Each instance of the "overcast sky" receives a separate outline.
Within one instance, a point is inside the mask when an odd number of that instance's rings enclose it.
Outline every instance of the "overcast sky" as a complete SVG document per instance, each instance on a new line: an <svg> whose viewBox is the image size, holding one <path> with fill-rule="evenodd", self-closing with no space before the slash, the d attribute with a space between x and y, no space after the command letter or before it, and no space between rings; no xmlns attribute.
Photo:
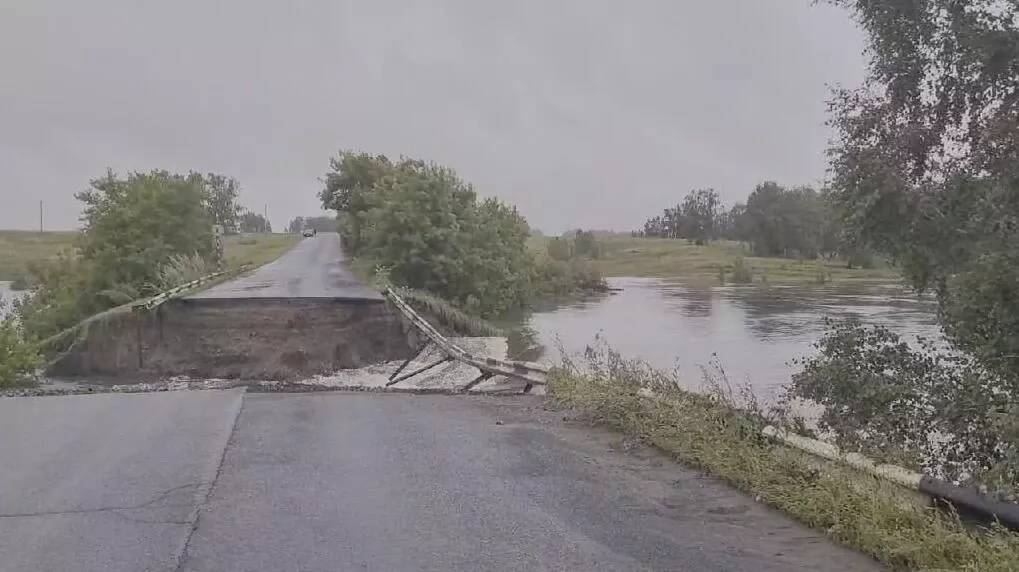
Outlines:
<svg viewBox="0 0 1019 572"><path fill-rule="evenodd" d="M727 203L744 199L758 181L770 179L791 185L823 181L827 83L859 84L863 76L862 36L845 12L805 0L455 1L91 0L87 2L0 0L0 228L34 228L39 200L44 200L47 228L74 228L80 212L73 194L109 167L118 172L155 169L217 171L240 179L243 204L259 212L265 204L277 229L294 216L320 212L316 195L330 156L343 147L430 159L454 167L481 192L517 205L534 226L551 232L573 227L629 230L694 188L715 187Z"/></svg>

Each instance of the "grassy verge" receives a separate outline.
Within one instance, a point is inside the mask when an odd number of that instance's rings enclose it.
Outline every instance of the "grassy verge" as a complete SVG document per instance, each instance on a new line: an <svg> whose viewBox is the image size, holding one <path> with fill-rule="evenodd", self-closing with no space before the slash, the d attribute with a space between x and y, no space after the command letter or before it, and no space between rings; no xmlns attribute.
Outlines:
<svg viewBox="0 0 1019 572"><path fill-rule="evenodd" d="M560 405L586 412L592 419L641 438L684 463L701 468L812 527L825 531L831 538L870 555L888 565L913 569L990 570L1014 570L1019 558L1019 535L1000 529L976 529L965 526L953 515L910 502L904 491L837 466L823 465L804 455L771 442L761 434L764 418L735 408L722 391L708 396L678 389L674 379L639 362L623 360L615 353L591 351L583 368L567 362L550 377L549 394ZM653 389L655 397L647 397L641 389Z"/></svg>
<svg viewBox="0 0 1019 572"><path fill-rule="evenodd" d="M720 271L724 271L731 277L734 266L741 257L753 268L754 281L772 284L793 284L853 280L899 281L900 276L896 269L887 267L847 269L844 260L799 260L750 256L744 245L729 241L716 241L700 247L683 240L650 238L646 239L626 236L598 237L600 256L591 263L603 276L656 277L672 277L718 284ZM532 237L530 245L534 251L545 251L548 237Z"/></svg>
<svg viewBox="0 0 1019 572"><path fill-rule="evenodd" d="M300 240L300 235L292 233L285 234L263 234L233 235L224 237L224 253L228 268L236 268L243 265L260 266L274 260L291 248Z"/></svg>
<svg viewBox="0 0 1019 572"><path fill-rule="evenodd" d="M73 249L73 242L78 233L73 231L63 232L44 232L5 230L0 230L0 281L13 281L24 280L28 275L28 266L30 262L54 259L61 251Z"/></svg>
<svg viewBox="0 0 1019 572"><path fill-rule="evenodd" d="M54 260L60 252L73 249L77 231L58 231L44 232L0 230L0 281L12 281L27 278L29 264L34 261ZM253 234L249 235L235 235L224 237L224 247L228 268L234 268L246 264L259 266L277 258L295 244L301 238L295 234Z"/></svg>

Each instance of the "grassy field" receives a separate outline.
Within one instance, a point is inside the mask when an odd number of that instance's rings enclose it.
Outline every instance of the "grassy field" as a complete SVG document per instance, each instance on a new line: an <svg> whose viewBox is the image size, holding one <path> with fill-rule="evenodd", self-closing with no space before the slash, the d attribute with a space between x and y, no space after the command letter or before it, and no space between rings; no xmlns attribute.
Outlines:
<svg viewBox="0 0 1019 572"><path fill-rule="evenodd" d="M70 231L64 232L45 232L0 230L0 281L12 281L28 276L28 264L33 261L43 261L55 258L60 251L73 249L73 242L77 232Z"/></svg>
<svg viewBox="0 0 1019 572"><path fill-rule="evenodd" d="M276 259L296 244L300 239L299 234L253 234L249 235L236 235L226 237L224 241L224 249L228 267L233 268L246 264L254 266L260 266Z"/></svg>
<svg viewBox="0 0 1019 572"><path fill-rule="evenodd" d="M73 251L76 231L44 232L0 230L0 281L13 281L27 276L29 262L52 260L62 251ZM297 234L252 234L227 236L224 242L224 248L228 266L232 268L247 264L258 266L273 260L290 248L300 239Z"/></svg>
<svg viewBox="0 0 1019 572"><path fill-rule="evenodd" d="M745 244L728 241L716 241L704 246L698 246L681 239L634 238L627 236L610 236L598 238L601 254L592 263L604 276L653 277L674 277L694 281L720 283L720 269L725 271L728 283L732 281L734 263L741 258L751 266L755 283L814 283L851 280L870 280L893 281L900 279L897 270L883 265L869 269L847 269L844 260L801 260L750 256ZM549 237L531 237L530 246L537 251L544 251Z"/></svg>

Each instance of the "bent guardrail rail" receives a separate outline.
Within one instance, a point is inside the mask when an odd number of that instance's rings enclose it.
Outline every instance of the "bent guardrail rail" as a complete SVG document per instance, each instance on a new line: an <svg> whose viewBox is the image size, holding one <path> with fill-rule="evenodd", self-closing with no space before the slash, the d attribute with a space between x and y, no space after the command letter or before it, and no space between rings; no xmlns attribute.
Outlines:
<svg viewBox="0 0 1019 572"><path fill-rule="evenodd" d="M524 393L529 392L533 385L545 385L549 367L537 363L497 359L486 356L475 356L450 341L423 318L391 288L387 287L384 293L386 297L401 313L409 322L428 338L447 357L442 361L457 360L477 368L489 376L501 375L525 381ZM408 375L399 379L405 379Z"/></svg>
<svg viewBox="0 0 1019 572"><path fill-rule="evenodd" d="M248 264L235 269L220 271L203 276L160 293L154 296L131 303L131 308L136 311L145 310L152 310L167 301L182 293L207 283L223 276L243 272L248 268Z"/></svg>

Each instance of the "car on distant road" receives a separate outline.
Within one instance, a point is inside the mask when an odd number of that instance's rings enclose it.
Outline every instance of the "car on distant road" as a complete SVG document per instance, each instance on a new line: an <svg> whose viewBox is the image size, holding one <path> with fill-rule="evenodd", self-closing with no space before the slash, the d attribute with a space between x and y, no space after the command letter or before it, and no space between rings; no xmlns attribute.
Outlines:
<svg viewBox="0 0 1019 572"><path fill-rule="evenodd" d="M302 231L302 236L305 237L310 237L315 236L317 232L316 229L308 228L307 228Z"/></svg>

